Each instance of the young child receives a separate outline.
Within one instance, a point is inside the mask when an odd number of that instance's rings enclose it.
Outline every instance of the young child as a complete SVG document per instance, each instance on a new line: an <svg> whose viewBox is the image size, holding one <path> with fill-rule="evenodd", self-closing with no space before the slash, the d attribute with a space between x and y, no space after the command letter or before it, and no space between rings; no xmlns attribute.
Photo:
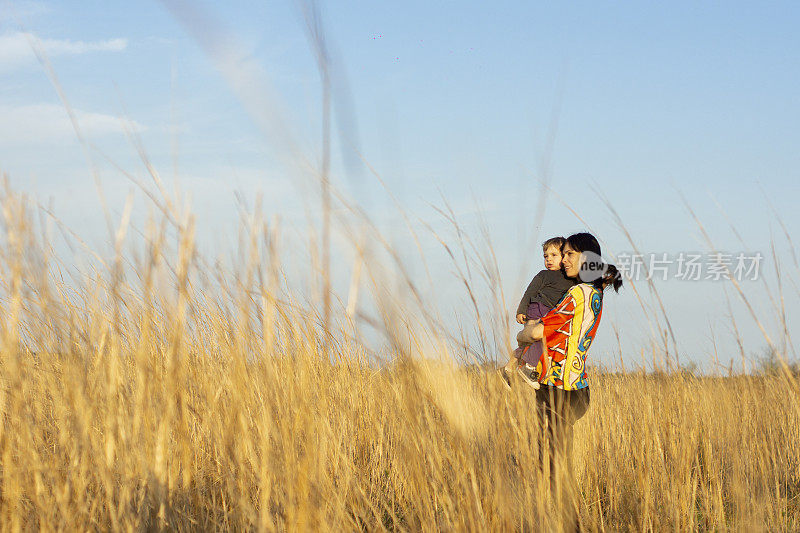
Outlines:
<svg viewBox="0 0 800 533"><path fill-rule="evenodd" d="M562 268L562 249L566 241L561 236L548 239L542 245L545 264L545 270L540 271L532 280L526 290L517 308L516 319L518 323L524 324L524 329L517 334L518 347L513 353L507 364L499 370L507 386L511 386L511 374L524 364L526 369L536 367L542 354L542 347L540 342L531 343L529 331L557 304L568 290L575 284L575 280L566 277ZM530 371L522 374L528 383L537 388L536 376L532 376Z"/></svg>

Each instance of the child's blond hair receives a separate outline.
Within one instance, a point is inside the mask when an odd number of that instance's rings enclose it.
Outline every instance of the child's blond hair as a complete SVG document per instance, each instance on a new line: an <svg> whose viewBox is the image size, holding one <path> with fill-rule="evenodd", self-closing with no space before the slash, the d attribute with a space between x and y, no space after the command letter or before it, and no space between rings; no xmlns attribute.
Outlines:
<svg viewBox="0 0 800 533"><path fill-rule="evenodd" d="M556 236L558 237L553 237L544 241L542 245L543 251L546 251L550 246L556 247L559 251L563 251L563 247L566 243L566 239L561 236Z"/></svg>

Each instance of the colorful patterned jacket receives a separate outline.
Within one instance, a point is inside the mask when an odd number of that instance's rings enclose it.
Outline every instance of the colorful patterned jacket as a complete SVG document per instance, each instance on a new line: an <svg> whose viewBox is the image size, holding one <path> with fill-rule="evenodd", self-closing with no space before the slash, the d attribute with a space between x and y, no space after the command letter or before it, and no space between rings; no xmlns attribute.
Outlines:
<svg viewBox="0 0 800 533"><path fill-rule="evenodd" d="M543 384L550 385L567 390L574 390L588 387L585 363L588 351L600 322L602 311L602 291L585 282L572 287L548 314L543 317L545 351L540 362L541 368L539 381Z"/></svg>

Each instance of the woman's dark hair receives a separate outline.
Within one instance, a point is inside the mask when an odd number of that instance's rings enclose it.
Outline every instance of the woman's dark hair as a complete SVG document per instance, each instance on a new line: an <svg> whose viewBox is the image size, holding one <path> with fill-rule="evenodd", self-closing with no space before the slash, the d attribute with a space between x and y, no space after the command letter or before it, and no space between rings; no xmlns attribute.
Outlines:
<svg viewBox="0 0 800 533"><path fill-rule="evenodd" d="M599 259L601 256L601 248L599 243L595 237L589 233L576 233L566 238L566 243L574 250L578 252L593 252ZM622 277L615 265L603 262L603 275L594 280L592 283L594 287L600 290L604 290L607 286L612 286L617 293L622 285Z"/></svg>

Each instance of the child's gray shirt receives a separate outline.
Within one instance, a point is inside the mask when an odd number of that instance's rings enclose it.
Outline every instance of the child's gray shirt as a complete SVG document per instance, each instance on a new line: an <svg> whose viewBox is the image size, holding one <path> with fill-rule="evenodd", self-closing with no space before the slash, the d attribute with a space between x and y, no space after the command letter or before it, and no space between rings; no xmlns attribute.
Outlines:
<svg viewBox="0 0 800 533"><path fill-rule="evenodd" d="M532 280L526 290L519 304L516 315L525 314L528 307L531 303L540 303L552 309L568 290L576 284L576 280L567 277L562 269L555 271L546 269L539 272Z"/></svg>

